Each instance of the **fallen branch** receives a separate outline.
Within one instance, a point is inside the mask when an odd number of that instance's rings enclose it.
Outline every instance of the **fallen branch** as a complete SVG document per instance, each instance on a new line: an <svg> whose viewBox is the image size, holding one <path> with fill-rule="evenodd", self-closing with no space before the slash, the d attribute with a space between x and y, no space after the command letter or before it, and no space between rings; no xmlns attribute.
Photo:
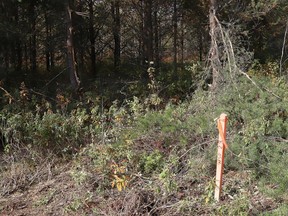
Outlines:
<svg viewBox="0 0 288 216"><path fill-rule="evenodd" d="M2 87L0 85L0 89L5 92L5 93L9 98L9 103L12 103L10 102L15 101L14 97L6 90Z"/></svg>

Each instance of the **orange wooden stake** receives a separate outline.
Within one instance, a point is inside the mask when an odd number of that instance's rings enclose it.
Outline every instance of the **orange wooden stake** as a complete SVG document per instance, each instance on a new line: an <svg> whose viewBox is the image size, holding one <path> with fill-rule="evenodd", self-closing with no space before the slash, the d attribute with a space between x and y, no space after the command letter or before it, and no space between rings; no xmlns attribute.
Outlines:
<svg viewBox="0 0 288 216"><path fill-rule="evenodd" d="M228 120L227 115L222 113L217 121L217 124L219 132L218 150L217 159L216 178L215 196L214 196L216 201L219 201L222 188L222 178L224 166L224 157L225 149L229 147L228 146L226 142L226 128L227 122Z"/></svg>

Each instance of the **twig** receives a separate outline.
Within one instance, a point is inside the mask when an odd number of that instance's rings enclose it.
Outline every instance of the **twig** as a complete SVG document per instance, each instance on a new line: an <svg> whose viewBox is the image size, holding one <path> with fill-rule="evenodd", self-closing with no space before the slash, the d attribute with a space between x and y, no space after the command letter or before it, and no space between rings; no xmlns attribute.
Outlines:
<svg viewBox="0 0 288 216"><path fill-rule="evenodd" d="M222 39L222 41L224 45L224 47L226 51L228 63L230 74L232 74L232 69L231 67L232 63L231 65L230 53L228 49L228 46L225 39L224 31L221 24L216 16L214 17L216 18L214 18L217 23L219 27ZM233 49L233 48L234 47L230 46L231 47L231 51L233 59L235 59ZM234 61L234 67L235 65L235 60ZM229 41L230 41L228 37L227 36L228 40Z"/></svg>
<svg viewBox="0 0 288 216"><path fill-rule="evenodd" d="M286 38L288 30L288 21L287 19L286 26L283 42L281 56L279 68L280 68L279 70L279 74L281 77L282 73L282 63L284 55L285 46L286 42Z"/></svg>
<svg viewBox="0 0 288 216"><path fill-rule="evenodd" d="M200 146L208 144L212 142L216 142L217 140L218 139L214 139L212 140L208 140L210 141L203 142L194 146L193 146L190 148L179 157L179 159L180 159L185 156L188 152Z"/></svg>
<svg viewBox="0 0 288 216"><path fill-rule="evenodd" d="M263 89L273 95L274 96L279 99L282 100L282 98L267 88L265 87L264 86L262 90L262 88L258 85L257 85L255 81L251 78L250 77L248 74L243 71L239 69L238 71L249 79L257 88L263 92L263 90Z"/></svg>
<svg viewBox="0 0 288 216"><path fill-rule="evenodd" d="M8 96L11 100L15 101L15 100L11 94L6 90L2 87L0 85L0 89L6 93L7 96L8 94Z"/></svg>
<svg viewBox="0 0 288 216"><path fill-rule="evenodd" d="M29 89L30 92L36 94L34 95L38 95L41 96L45 98L49 98L51 100L56 101L56 100L50 97L48 97L48 96L36 91L32 89Z"/></svg>
<svg viewBox="0 0 288 216"><path fill-rule="evenodd" d="M47 83L42 89L44 89L46 87L59 76L65 71L67 70L67 67L61 71Z"/></svg>
<svg viewBox="0 0 288 216"><path fill-rule="evenodd" d="M273 140L279 142L284 142L288 143L288 139L285 139L281 137L275 137L271 136L266 138L269 140Z"/></svg>
<svg viewBox="0 0 288 216"><path fill-rule="evenodd" d="M257 88L263 92L263 89L279 99L281 99L282 98L267 88L263 87L262 88L246 73L237 67L235 59L235 57L233 45L229 37L225 37L223 28L222 28L221 24L215 15L215 19L220 29L221 34L223 43L225 48L228 60L228 64L230 72L230 74L232 73L231 64L231 56L233 60L233 62L234 70L239 72L252 82ZM288 20L287 23L285 35L287 34L288 28ZM228 42L228 45L225 39L226 38ZM285 37L286 39L286 36Z"/></svg>

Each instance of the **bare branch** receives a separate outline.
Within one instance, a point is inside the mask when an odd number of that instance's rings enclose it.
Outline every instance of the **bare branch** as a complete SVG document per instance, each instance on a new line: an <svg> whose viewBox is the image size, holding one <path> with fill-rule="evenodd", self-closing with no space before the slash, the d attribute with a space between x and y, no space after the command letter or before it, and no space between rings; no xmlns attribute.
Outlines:
<svg viewBox="0 0 288 216"><path fill-rule="evenodd" d="M2 87L0 85L0 89L5 92L5 94L9 97L9 101L15 101L15 100L11 94L6 90Z"/></svg>
<svg viewBox="0 0 288 216"><path fill-rule="evenodd" d="M286 38L288 30L288 21L287 19L286 26L283 42L281 56L279 68L280 68L279 70L279 74L281 77L282 73L282 65L284 54L285 46L286 42Z"/></svg>

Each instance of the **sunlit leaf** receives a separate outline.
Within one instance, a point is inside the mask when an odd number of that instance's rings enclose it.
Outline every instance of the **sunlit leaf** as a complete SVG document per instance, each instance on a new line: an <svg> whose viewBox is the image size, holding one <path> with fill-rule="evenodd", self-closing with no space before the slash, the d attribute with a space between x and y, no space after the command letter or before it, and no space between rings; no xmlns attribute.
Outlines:
<svg viewBox="0 0 288 216"><path fill-rule="evenodd" d="M122 191L122 186L121 182L119 183L118 181L117 186L118 191L122 192L120 191Z"/></svg>

